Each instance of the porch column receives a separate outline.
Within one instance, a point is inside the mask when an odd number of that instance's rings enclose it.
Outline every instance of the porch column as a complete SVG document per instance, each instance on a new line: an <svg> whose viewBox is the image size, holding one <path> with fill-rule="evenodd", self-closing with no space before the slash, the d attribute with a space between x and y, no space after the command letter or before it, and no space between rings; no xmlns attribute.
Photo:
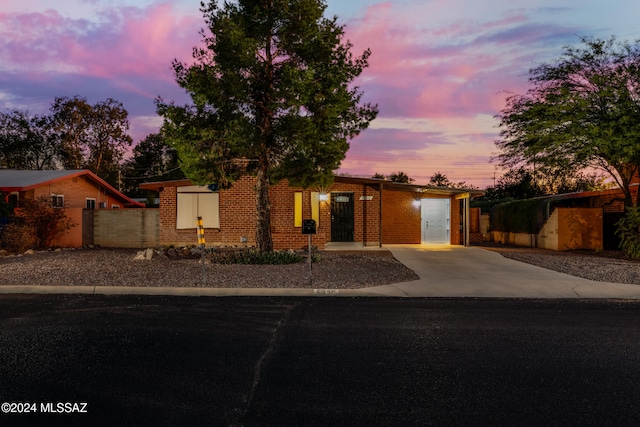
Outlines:
<svg viewBox="0 0 640 427"><path fill-rule="evenodd" d="M465 246L468 247L470 246L470 193L468 193L467 192L465 200L464 198L465 204Z"/></svg>
<svg viewBox="0 0 640 427"><path fill-rule="evenodd" d="M462 200L463 204L463 212L459 212L463 217L464 246L468 247L470 244L469 240L470 238L469 228L470 224L470 196L471 196L469 192L460 194L455 197L456 200Z"/></svg>
<svg viewBox="0 0 640 427"><path fill-rule="evenodd" d="M383 191L383 185L382 181L379 185L379 247L382 248L383 236L382 237L383 231L382 223L383 215L382 211L383 205L382 199Z"/></svg>

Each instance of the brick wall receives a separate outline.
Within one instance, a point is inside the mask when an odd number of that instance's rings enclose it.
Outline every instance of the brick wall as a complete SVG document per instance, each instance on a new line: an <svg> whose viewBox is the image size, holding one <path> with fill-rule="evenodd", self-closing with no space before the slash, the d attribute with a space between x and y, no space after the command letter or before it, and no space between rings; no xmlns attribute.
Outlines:
<svg viewBox="0 0 640 427"><path fill-rule="evenodd" d="M255 178L243 177L228 190L221 190L219 199L220 229L205 229L206 244L212 246L227 245L255 246ZM307 247L308 237L301 234L302 230L294 225L294 193L298 191L303 193L303 219L311 218L311 193L318 190L289 187L288 182L284 180L270 188L271 215L271 228L275 249L298 248ZM329 190L333 192L352 192L354 196L354 213L355 241L371 244L379 244L379 193L375 187L360 185L336 183ZM160 244L188 245L195 244L196 238L195 229L177 230L176 226L177 208L176 203L177 187L164 187L160 193ZM313 245L324 249L324 244L330 240L331 222L331 211L329 201L320 202L320 213L317 228L317 234L313 236ZM246 237L248 241L241 244L241 237ZM366 200L366 196L372 196L372 200Z"/></svg>
<svg viewBox="0 0 640 427"><path fill-rule="evenodd" d="M383 244L421 244L421 206L414 203L416 193L408 192L391 191L383 190Z"/></svg>
<svg viewBox="0 0 640 427"><path fill-rule="evenodd" d="M205 229L205 238L208 246L230 245L255 246L255 179L251 177L243 177L228 190L221 190L219 199L220 229ZM308 238L301 234L301 228L294 225L294 192L302 192L303 219L311 218L311 193L318 190L289 187L288 182L284 180L270 188L272 238L276 249L303 248L307 246ZM383 244L421 243L420 208L414 205L414 193L385 190L383 196ZM354 201L354 241L370 245L379 245L380 193L377 185L334 183L327 192L344 192L353 193ZM195 229L176 230L177 207L176 203L177 187L165 187L160 193L160 244L191 245L197 242ZM330 201L321 201L317 233L313 238L313 245L323 249L325 244L331 241L331 208ZM460 238L459 222L460 218L459 200L451 199L451 244L459 244ZM246 237L247 243L241 243L241 237Z"/></svg>
<svg viewBox="0 0 640 427"><path fill-rule="evenodd" d="M338 192L353 193L354 199L354 241L363 243L366 245L379 245L379 216L380 196L377 186L371 186L354 184L338 183L334 183L329 190L331 192ZM321 202L320 221L323 225L329 242L331 234L331 208L330 201ZM366 199L371 196L371 200Z"/></svg>

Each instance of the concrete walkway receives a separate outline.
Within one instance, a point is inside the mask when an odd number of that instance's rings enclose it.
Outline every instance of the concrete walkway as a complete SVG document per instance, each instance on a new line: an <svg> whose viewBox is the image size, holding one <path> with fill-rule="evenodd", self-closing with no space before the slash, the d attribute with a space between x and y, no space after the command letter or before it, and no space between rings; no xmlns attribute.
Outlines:
<svg viewBox="0 0 640 427"><path fill-rule="evenodd" d="M331 296L446 297L497 298L536 298L553 299L557 298L640 299L640 286L599 282L579 278L506 258L495 252L476 247L421 245L384 245L399 261L415 272L421 279L413 281L353 290L334 289L248 288L197 288L80 286L0 286L0 293L89 294L115 295L119 294L152 295L198 296ZM348 250L350 247L337 245L333 250ZM351 246L351 250L363 250Z"/></svg>

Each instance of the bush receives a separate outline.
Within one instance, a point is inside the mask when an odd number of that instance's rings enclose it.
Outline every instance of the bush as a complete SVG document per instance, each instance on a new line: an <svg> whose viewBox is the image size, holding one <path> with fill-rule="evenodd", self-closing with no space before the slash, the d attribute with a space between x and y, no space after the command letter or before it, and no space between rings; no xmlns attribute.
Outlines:
<svg viewBox="0 0 640 427"><path fill-rule="evenodd" d="M25 251L34 247L33 233L30 227L24 225L14 224L8 224L2 232L1 238L2 248L5 249L11 253L24 253Z"/></svg>
<svg viewBox="0 0 640 427"><path fill-rule="evenodd" d="M14 209L13 223L7 226L2 235L2 246L6 249L13 252L23 252L27 249L39 249L50 247L56 239L60 237L69 229L75 225L66 215L63 209L52 207L49 198L42 197L36 200L26 200L21 202L19 208ZM17 235L22 232L22 237ZM28 243L29 247L25 247Z"/></svg>
<svg viewBox="0 0 640 427"><path fill-rule="evenodd" d="M640 209L637 207L627 207L626 209L625 216L616 223L616 235L621 239L620 247L627 256L633 259L640 259Z"/></svg>
<svg viewBox="0 0 640 427"><path fill-rule="evenodd" d="M256 249L241 249L243 250L214 252L209 255L210 260L215 263L222 264L267 264L272 265L293 264L301 262L303 257L293 252L280 251L268 252L263 252Z"/></svg>
<svg viewBox="0 0 640 427"><path fill-rule="evenodd" d="M518 233L538 233L547 219L546 214L547 205L551 202L547 197L542 199L533 199L513 201L496 205L493 209L491 215L491 230L498 231Z"/></svg>

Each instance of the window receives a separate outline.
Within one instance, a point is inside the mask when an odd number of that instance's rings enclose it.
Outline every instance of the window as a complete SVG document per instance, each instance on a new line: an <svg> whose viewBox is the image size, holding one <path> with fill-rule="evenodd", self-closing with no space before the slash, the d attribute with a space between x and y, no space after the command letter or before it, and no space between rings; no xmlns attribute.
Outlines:
<svg viewBox="0 0 640 427"><path fill-rule="evenodd" d="M317 226L319 226L320 208L320 194L317 192L312 192L311 195L311 207L312 219L315 220Z"/></svg>
<svg viewBox="0 0 640 427"><path fill-rule="evenodd" d="M17 193L11 193L8 198L8 202L11 207L16 207L18 206L19 194Z"/></svg>
<svg viewBox="0 0 640 427"><path fill-rule="evenodd" d="M303 217L303 192L294 192L294 227L302 227ZM317 225L319 225L320 207L319 192L310 192L311 204L311 219L315 220Z"/></svg>
<svg viewBox="0 0 640 427"><path fill-rule="evenodd" d="M177 188L177 216L176 229L196 229L196 220L198 216L202 217L204 228L220 228L219 215L219 193L210 191L206 186L189 186Z"/></svg>
<svg viewBox="0 0 640 427"><path fill-rule="evenodd" d="M295 192L294 195L294 227L302 227L303 214L302 209L302 197L303 193L301 192Z"/></svg>
<svg viewBox="0 0 640 427"><path fill-rule="evenodd" d="M61 195L52 194L51 197L51 206L55 208L64 208L64 197L65 196Z"/></svg>
<svg viewBox="0 0 640 427"><path fill-rule="evenodd" d="M96 205L96 199L90 198L86 198L86 209L95 209Z"/></svg>
<svg viewBox="0 0 640 427"><path fill-rule="evenodd" d="M111 208L114 209L120 209L120 206L118 205L113 204Z"/></svg>

